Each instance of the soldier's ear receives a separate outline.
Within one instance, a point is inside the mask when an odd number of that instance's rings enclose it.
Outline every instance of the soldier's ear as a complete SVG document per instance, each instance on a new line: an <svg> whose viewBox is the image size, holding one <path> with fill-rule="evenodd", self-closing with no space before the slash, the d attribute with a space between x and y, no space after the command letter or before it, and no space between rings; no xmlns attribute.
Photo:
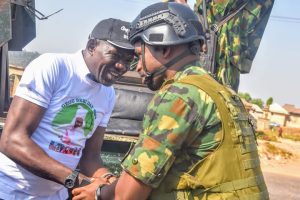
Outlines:
<svg viewBox="0 0 300 200"><path fill-rule="evenodd" d="M172 53L172 51L171 47L167 46L163 46L165 47L162 47L162 51L163 55L164 58L168 58Z"/></svg>

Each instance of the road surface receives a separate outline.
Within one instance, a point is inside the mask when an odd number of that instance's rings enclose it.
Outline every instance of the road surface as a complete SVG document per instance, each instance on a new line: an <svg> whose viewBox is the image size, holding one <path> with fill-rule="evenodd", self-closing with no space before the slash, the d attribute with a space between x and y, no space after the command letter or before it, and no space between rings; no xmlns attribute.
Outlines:
<svg viewBox="0 0 300 200"><path fill-rule="evenodd" d="M283 174L274 173L270 172L264 172L264 176L268 189L270 196L270 200L300 200L300 178ZM300 173L300 168L298 172L295 173Z"/></svg>

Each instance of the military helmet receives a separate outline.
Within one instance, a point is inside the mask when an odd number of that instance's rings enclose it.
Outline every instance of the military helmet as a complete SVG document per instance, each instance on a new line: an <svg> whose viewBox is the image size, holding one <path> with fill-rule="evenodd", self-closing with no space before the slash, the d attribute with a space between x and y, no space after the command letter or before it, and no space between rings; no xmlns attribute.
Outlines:
<svg viewBox="0 0 300 200"><path fill-rule="evenodd" d="M144 9L131 24L131 28L129 38L130 41L133 45L137 40L141 40L150 45L175 45L187 43L198 40L204 40L204 34L202 26L196 14L187 6L179 3L169 2L160 2L149 6Z"/></svg>

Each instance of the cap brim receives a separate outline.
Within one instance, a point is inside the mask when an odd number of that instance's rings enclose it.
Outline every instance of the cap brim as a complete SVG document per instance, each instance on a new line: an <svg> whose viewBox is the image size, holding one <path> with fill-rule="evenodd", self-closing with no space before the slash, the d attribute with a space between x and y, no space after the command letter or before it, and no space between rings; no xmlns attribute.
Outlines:
<svg viewBox="0 0 300 200"><path fill-rule="evenodd" d="M131 50L134 50L134 45L133 47L130 43L118 42L107 40L107 42L109 42L111 44L120 48Z"/></svg>

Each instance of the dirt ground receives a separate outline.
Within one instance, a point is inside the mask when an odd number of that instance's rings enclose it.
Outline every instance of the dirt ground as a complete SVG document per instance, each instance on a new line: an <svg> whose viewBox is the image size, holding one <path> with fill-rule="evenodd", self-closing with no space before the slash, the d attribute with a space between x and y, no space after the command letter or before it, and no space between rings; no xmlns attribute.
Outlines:
<svg viewBox="0 0 300 200"><path fill-rule="evenodd" d="M270 195L270 200L282 200L280 199L289 200L300 200L300 142L296 142L289 140L285 139L281 139L277 142L268 142L277 147L281 148L293 154L293 156L289 159L282 158L281 156L275 155L267 155L266 153L261 153L261 165L264 175L265 179ZM259 140L259 148L260 152L262 152L265 142Z"/></svg>

